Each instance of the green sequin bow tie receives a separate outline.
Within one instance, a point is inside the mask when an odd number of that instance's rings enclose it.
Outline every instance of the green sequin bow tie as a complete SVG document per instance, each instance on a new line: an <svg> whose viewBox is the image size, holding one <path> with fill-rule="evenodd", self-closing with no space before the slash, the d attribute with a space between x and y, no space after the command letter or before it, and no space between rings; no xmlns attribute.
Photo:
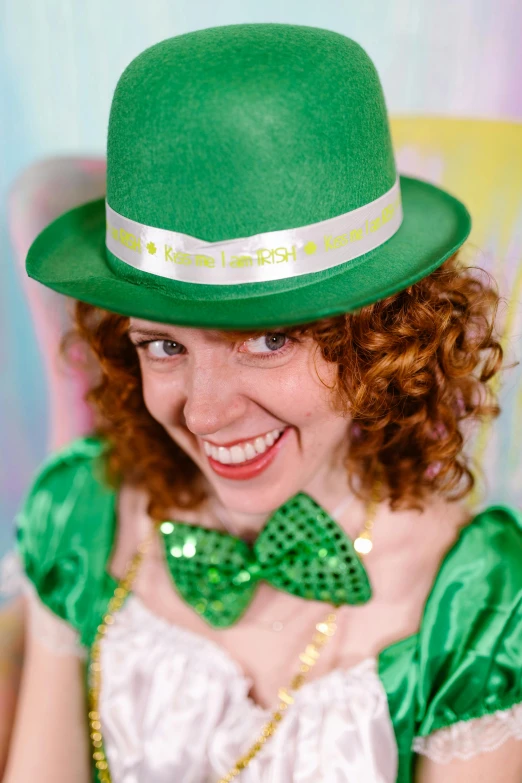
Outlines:
<svg viewBox="0 0 522 783"><path fill-rule="evenodd" d="M351 540L333 519L308 495L300 492L278 509L267 522L252 547L237 537L210 529L178 522L163 522L160 526L166 552L168 566L176 588L182 598L212 626L222 628L232 625L241 617L251 601L259 581L264 580L276 588L306 599L328 602L337 606L344 604L363 604L371 598L371 589L367 574L354 548Z"/></svg>

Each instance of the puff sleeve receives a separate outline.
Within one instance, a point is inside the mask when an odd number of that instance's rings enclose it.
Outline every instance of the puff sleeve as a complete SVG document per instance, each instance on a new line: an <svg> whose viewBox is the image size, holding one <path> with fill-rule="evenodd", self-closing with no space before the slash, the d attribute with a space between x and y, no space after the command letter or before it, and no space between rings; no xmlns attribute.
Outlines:
<svg viewBox="0 0 522 783"><path fill-rule="evenodd" d="M413 778L414 753L421 753L440 762L448 762L455 758L469 758L478 753L498 747L509 737L522 738L522 646L522 515L517 510L499 506L487 509L472 520L444 559L425 607L419 632L385 649L379 656L379 672L386 691L399 752L399 768L398 783L410 783Z"/></svg>
<svg viewBox="0 0 522 783"><path fill-rule="evenodd" d="M419 640L419 679L417 697L417 735L423 737L462 721L468 721L509 709L522 702L522 522L520 512L502 507L494 507L483 512L462 533L459 541L444 561L426 607Z"/></svg>
<svg viewBox="0 0 522 783"><path fill-rule="evenodd" d="M81 438L50 457L43 465L36 477L17 520L17 549L25 575L43 607L75 631L79 640L84 647L90 646L111 580L106 570L113 543L115 528L115 492L103 482L103 442L95 438Z"/></svg>

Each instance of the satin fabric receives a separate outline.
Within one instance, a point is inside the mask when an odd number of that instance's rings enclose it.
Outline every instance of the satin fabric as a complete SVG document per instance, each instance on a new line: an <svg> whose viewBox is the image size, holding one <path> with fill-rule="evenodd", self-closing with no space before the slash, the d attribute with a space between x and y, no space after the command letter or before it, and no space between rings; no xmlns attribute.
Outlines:
<svg viewBox="0 0 522 783"><path fill-rule="evenodd" d="M459 540L448 553L440 568L425 608L419 633L382 651L379 657L379 672L388 696L399 748L401 780L406 780L411 760L411 735L424 737L460 721L466 721L505 710L522 700L522 515L518 511L502 507L492 507L478 515L461 533Z"/></svg>
<svg viewBox="0 0 522 783"><path fill-rule="evenodd" d="M413 771L413 737L426 736L441 728L507 709L522 701L522 519L519 511L497 506L481 513L470 522L443 561L427 602L419 632L383 650L378 659L378 674L386 693L399 755L398 783L411 783ZM105 571L115 537L115 492L105 486L102 479L104 443L88 438L79 440L50 459L39 473L18 520L18 547L27 573L44 604L78 630L83 644L89 647L116 583ZM160 673L154 687L167 687Z"/></svg>
<svg viewBox="0 0 522 783"><path fill-rule="evenodd" d="M353 260L385 243L399 230L403 218L399 177L391 189L373 201L353 211L310 225L219 242L207 242L184 234L145 225L115 212L106 201L106 246L111 253L126 264L154 275L190 283L218 285L245 284L287 278L330 269ZM336 237L343 237L342 245L332 242ZM273 265L275 251L277 263Z"/></svg>
<svg viewBox="0 0 522 783"><path fill-rule="evenodd" d="M135 596L131 596L104 639L101 652L105 684L100 705L107 754L114 783L216 783L256 739L271 712L257 706L248 696L252 684L228 655L212 642L155 616ZM376 662L370 659L347 671L335 671L304 686L275 734L259 756L241 775L241 783L395 783L397 767L397 750L385 692L376 672Z"/></svg>
<svg viewBox="0 0 522 783"><path fill-rule="evenodd" d="M33 582L41 599L52 611L79 631L81 641L87 648L91 646L101 617L116 586L116 582L106 571L116 532L116 493L104 485L102 457L104 446L98 439L82 438L48 459L43 465L34 482L23 509L17 518L17 546L28 577Z"/></svg>

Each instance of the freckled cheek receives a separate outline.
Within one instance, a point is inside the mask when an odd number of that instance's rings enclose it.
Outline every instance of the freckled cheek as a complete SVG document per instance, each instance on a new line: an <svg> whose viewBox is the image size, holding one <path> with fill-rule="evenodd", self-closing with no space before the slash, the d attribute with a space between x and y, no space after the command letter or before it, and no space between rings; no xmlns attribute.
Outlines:
<svg viewBox="0 0 522 783"><path fill-rule="evenodd" d="M306 378L305 382L299 383L291 388L287 389L282 392L281 397L286 399L297 417L302 418L307 420L314 417L319 418L329 414L332 409L332 394L331 390L321 383L312 378Z"/></svg>
<svg viewBox="0 0 522 783"><path fill-rule="evenodd" d="M160 423L166 426L171 426L175 425L179 422L182 415L184 400L183 390L167 379L149 374L143 376L142 386L145 405L147 409L153 418Z"/></svg>
<svg viewBox="0 0 522 783"><path fill-rule="evenodd" d="M295 390L295 394L291 395L281 393L273 397L275 403L271 409L273 413L283 420L299 428L309 428L329 426L337 417L333 410L327 393L314 393L314 389L305 389L301 388Z"/></svg>
<svg viewBox="0 0 522 783"><path fill-rule="evenodd" d="M313 372L295 370L292 374L288 373L277 379L271 378L270 384L266 388L258 383L251 391L253 398L257 400L259 404L282 420L299 428L304 424L308 426L315 424L320 425L331 418L336 418L332 404L332 392L326 385L331 379L326 377L323 384Z"/></svg>
<svg viewBox="0 0 522 783"><path fill-rule="evenodd" d="M299 383L294 386L289 385L278 390L279 410L282 419L293 425L299 430L301 446L307 451L311 450L318 457L323 454L324 450L332 448L339 442L346 438L347 428L347 421L335 408L332 388L335 383L335 374L331 373L321 372L322 382L312 375L302 375Z"/></svg>

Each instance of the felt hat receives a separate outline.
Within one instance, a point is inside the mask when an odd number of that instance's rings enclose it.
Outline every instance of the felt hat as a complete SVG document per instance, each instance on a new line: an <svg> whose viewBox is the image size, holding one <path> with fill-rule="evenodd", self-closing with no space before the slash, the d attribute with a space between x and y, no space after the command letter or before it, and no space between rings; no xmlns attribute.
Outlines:
<svg viewBox="0 0 522 783"><path fill-rule="evenodd" d="M350 38L324 29L278 24L245 24L207 29L170 38L146 50L130 63L117 84L110 113L107 154L107 197L76 208L58 218L38 236L27 254L27 274L52 289L115 312L160 322L209 328L263 328L303 323L357 309L404 288L432 272L460 247L470 232L470 217L463 203L431 184L397 174L383 93L375 67L365 51Z"/></svg>

